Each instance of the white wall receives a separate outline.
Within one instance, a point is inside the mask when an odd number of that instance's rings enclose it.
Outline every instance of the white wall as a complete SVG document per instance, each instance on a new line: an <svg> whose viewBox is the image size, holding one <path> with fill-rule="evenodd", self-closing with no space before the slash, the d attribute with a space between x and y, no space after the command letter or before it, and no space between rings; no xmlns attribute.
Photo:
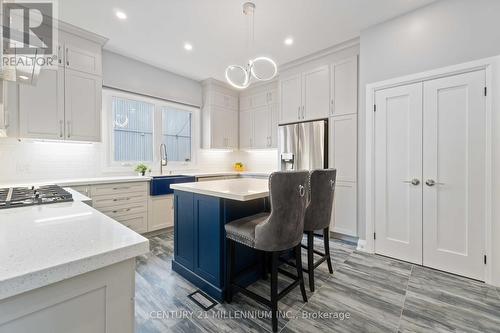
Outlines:
<svg viewBox="0 0 500 333"><path fill-rule="evenodd" d="M500 54L500 0L442 0L407 14L370 28L361 33L360 41L361 45L360 60L360 103L358 129L359 136L358 159L359 163L358 208L358 228L361 238L365 238L365 148L365 88L366 84L410 74L492 56Z"/></svg>
<svg viewBox="0 0 500 333"><path fill-rule="evenodd" d="M184 77L120 55L109 51L103 51L103 85L106 86L144 94L155 97L197 106L201 106L202 102L202 92L200 82Z"/></svg>

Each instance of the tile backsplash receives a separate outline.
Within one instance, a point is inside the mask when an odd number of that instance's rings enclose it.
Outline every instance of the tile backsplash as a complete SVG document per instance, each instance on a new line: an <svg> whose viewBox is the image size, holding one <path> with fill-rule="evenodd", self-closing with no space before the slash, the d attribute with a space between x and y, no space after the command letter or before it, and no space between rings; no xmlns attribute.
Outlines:
<svg viewBox="0 0 500 333"><path fill-rule="evenodd" d="M134 175L133 171L124 170L120 172L108 172L103 166L103 143L74 143L24 140L20 141L10 138L0 139L0 184L40 182L63 179L86 178L107 176ZM248 171L272 171L277 169L277 150L235 151L199 150L197 164L195 168L197 171L208 172L231 171L233 163L238 162L244 163Z"/></svg>

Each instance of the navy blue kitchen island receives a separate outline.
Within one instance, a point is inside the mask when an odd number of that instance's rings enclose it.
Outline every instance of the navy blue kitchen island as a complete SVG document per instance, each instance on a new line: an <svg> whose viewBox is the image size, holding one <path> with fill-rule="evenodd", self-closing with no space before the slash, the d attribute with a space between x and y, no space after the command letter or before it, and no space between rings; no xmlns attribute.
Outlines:
<svg viewBox="0 0 500 333"><path fill-rule="evenodd" d="M226 242L224 225L234 220L269 210L268 201L268 181L260 179L234 179L171 185L174 190L175 219L174 230L174 258L171 268L203 291L217 300L222 302L225 298L226 280ZM262 277L262 256L258 251L242 246L236 246L236 275L241 274L240 284L247 285Z"/></svg>

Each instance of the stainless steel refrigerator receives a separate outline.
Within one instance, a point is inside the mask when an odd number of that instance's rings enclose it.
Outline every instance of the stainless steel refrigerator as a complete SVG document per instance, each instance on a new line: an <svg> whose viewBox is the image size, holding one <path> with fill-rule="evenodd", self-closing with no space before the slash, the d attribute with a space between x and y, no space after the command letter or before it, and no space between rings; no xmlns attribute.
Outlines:
<svg viewBox="0 0 500 333"><path fill-rule="evenodd" d="M280 125L278 134L279 154L281 166L281 170L302 170L323 169L328 168L328 120L320 120L284 125Z"/></svg>

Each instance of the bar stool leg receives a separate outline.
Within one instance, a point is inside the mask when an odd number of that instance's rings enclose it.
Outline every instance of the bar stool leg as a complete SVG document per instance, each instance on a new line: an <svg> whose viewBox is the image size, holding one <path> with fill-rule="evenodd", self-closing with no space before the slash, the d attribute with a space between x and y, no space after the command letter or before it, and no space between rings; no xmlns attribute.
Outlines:
<svg viewBox="0 0 500 333"><path fill-rule="evenodd" d="M300 286L302 297L304 302L307 302L307 296L306 294L303 276L302 260L301 255L301 244L299 243L295 248L296 262L296 266L298 277L300 282Z"/></svg>
<svg viewBox="0 0 500 333"><path fill-rule="evenodd" d="M279 252L272 252L271 269L271 300L272 322L272 328L273 332L277 332L278 324L277 314L278 310L278 271L278 262Z"/></svg>
<svg viewBox="0 0 500 333"><path fill-rule="evenodd" d="M329 236L330 236L329 232L329 228L328 227L323 230L324 247L325 249L325 254L330 275L331 274L333 273L333 270L331 260L329 244Z"/></svg>
<svg viewBox="0 0 500 333"><path fill-rule="evenodd" d="M309 286L312 293L315 289L314 282L314 236L313 231L307 231L307 246L308 268Z"/></svg>
<svg viewBox="0 0 500 333"><path fill-rule="evenodd" d="M228 303L231 303L233 294L232 289L232 285L234 278L234 267L235 259L234 261L235 251L235 242L228 238L227 241L228 241L227 245L228 251L228 257L227 259L229 267L228 266L227 272L226 299Z"/></svg>
<svg viewBox="0 0 500 333"><path fill-rule="evenodd" d="M262 271L262 276L263 280L267 280L268 278L268 265L267 254L265 251L261 251L261 255Z"/></svg>

